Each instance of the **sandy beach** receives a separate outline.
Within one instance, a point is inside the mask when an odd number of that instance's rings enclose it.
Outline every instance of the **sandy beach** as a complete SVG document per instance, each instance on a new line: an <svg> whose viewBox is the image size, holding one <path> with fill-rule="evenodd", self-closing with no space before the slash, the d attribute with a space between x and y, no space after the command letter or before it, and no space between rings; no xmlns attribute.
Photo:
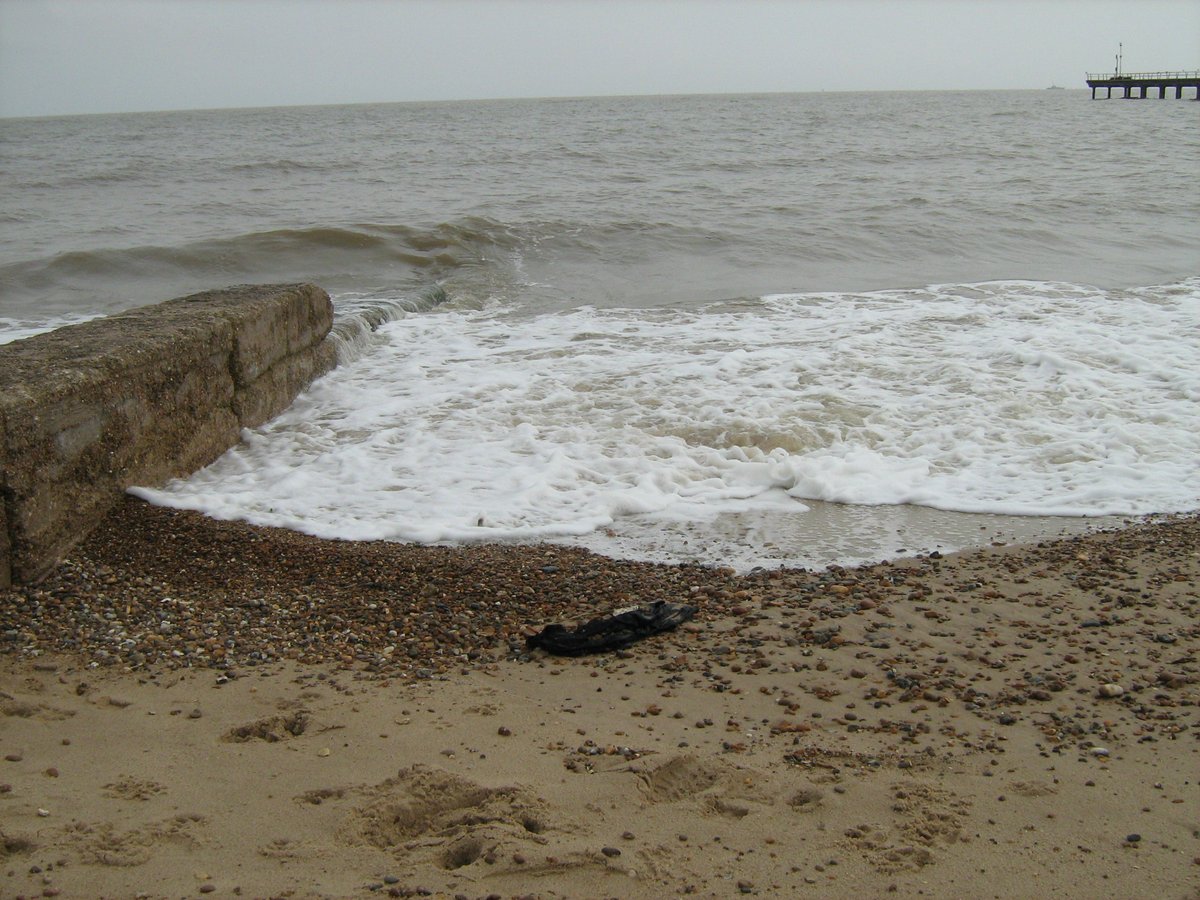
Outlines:
<svg viewBox="0 0 1200 900"><path fill-rule="evenodd" d="M1132 521L1122 530L942 556L936 553L858 569L752 572L620 562L557 546L445 548L332 542L127 501L41 584L0 594L0 891L3 897L728 897L1200 897L1200 517ZM575 622L659 598L698 607L690 623L617 652L567 659L525 650L525 637L551 622Z"/></svg>

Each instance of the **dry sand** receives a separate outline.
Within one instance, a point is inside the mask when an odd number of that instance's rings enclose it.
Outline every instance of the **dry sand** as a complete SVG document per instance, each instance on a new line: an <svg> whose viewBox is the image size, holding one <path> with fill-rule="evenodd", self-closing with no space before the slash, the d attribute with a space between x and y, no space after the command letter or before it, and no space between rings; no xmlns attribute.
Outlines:
<svg viewBox="0 0 1200 900"><path fill-rule="evenodd" d="M326 542L128 502L42 585L0 595L0 897L668 897L1200 897L1200 518L1132 523L1122 531L846 570L756 573L622 563L556 547L427 548ZM635 600L689 601L700 609L691 623L617 653L567 660L523 652L523 634L558 618L579 620Z"/></svg>

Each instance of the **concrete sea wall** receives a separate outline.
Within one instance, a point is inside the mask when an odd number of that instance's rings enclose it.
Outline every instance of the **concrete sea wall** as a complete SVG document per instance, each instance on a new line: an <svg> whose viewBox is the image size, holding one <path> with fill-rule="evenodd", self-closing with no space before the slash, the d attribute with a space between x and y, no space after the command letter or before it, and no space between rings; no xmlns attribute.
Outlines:
<svg viewBox="0 0 1200 900"><path fill-rule="evenodd" d="M155 486L204 466L239 441L241 429L263 423L288 407L302 388L335 365L335 351L326 337L333 323L329 295L313 284L239 286L185 297L64 328L0 346L0 587L37 580L103 517L127 487L135 484Z"/></svg>

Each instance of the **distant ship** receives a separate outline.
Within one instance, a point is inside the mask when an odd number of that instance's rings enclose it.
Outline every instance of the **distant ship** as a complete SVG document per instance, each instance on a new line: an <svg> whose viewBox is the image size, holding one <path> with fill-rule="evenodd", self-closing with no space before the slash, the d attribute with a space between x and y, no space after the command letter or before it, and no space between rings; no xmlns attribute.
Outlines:
<svg viewBox="0 0 1200 900"><path fill-rule="evenodd" d="M1064 86L1052 85L1045 89L1050 90L1064 90Z"/></svg>

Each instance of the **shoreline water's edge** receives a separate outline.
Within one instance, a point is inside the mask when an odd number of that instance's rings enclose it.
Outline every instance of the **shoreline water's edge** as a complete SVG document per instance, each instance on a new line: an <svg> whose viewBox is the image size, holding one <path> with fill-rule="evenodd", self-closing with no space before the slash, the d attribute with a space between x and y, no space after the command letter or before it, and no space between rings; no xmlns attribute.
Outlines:
<svg viewBox="0 0 1200 900"><path fill-rule="evenodd" d="M503 543L432 546L381 541L332 541L287 530L213 519L196 512L156 506L127 496L88 538L38 585L12 589L3 625L8 650L21 643L23 629L34 629L30 649L93 653L92 664L132 667L230 667L284 660L339 664L387 674L445 671L457 665L496 661L523 653L525 634L548 621L584 620L620 607L657 600L701 603L701 615L724 615L740 596L765 592L784 602L804 604L843 578L888 582L892 571L928 574L950 555L993 566L1015 553L1031 559L1062 554L1061 548L1129 541L1140 547L1158 531L1200 533L1200 513L1150 516L1126 520L1125 527L1008 546L1003 544L944 555L937 551L872 564L816 570L777 568L740 573L723 566L614 559L568 545ZM341 630L312 624L330 616L351 627ZM251 623L243 615L247 607L256 611Z"/></svg>

